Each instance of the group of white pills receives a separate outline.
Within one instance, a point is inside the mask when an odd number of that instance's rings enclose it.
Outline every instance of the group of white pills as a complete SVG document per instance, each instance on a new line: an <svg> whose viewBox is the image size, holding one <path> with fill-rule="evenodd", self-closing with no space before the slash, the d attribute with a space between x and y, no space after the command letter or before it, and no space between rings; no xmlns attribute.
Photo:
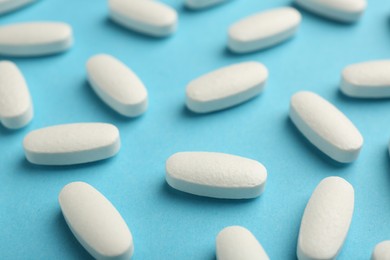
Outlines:
<svg viewBox="0 0 390 260"><path fill-rule="evenodd" d="M200 196L227 199L245 199L256 198L263 193L267 178L267 170L260 162L239 156L213 152L177 152L166 160L166 182L174 189ZM73 182L64 187L59 195L59 203L66 222L77 239L90 254L97 259L130 259L134 250L133 237L125 221L111 203L98 191L87 183ZM322 180L314 191L306 207L302 218L297 245L297 255L299 260L335 259L340 251L347 236L354 209L354 188L341 177L329 177ZM58 125L32 131L25 137L23 144L26 158L30 163L42 165L69 165L93 162L111 157L118 153L121 145L119 129L114 125L102 123L79 123L75 124ZM349 163L356 160L363 145L363 138L360 132L342 112L329 102L313 92L301 91L291 97L289 116L296 128L315 146L327 156L338 162ZM195 113L208 113L238 105L260 94L265 87L268 77L268 69L259 62L250 61L231 65L211 72L189 82L186 88L186 106ZM139 77L119 59L106 54L92 56L86 63L86 73L90 85L98 97L119 114L128 117L141 116L148 108L148 91ZM273 46L293 36L300 25L302 15L291 6L261 12L243 19L232 25L228 31L228 46L231 51L239 53L252 52ZM38 56L58 53L66 50L72 46L72 29L66 24L58 22L34 22L0 26L0 55L13 56ZM156 37L166 36L175 32L178 22L178 15L174 9L158 1L144 0L109 0L109 15L113 21L134 31ZM5 128L16 129L26 126L33 119L33 105L26 81L16 65L9 61L0 61L0 121ZM347 66L341 73L340 89L346 95L357 98L390 98L390 61L380 60ZM231 226L221 230L216 239L216 254L218 260L252 260L269 259L265 250L250 231L240 226ZM342 22L356 22L367 7L365 0L296 0L298 5L319 15ZM384 241L376 246L372 255L373 260L390 259L390 241ZM29 0L0 0L0 14L14 10L33 1ZM195 10L230 1L218 0L186 0L186 6Z"/></svg>

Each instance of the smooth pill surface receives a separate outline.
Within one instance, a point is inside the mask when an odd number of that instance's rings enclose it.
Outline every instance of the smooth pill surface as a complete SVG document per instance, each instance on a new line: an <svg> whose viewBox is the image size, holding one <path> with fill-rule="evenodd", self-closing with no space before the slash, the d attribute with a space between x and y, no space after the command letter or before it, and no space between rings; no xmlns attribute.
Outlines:
<svg viewBox="0 0 390 260"><path fill-rule="evenodd" d="M346 116L333 105L318 95L314 93L306 91L301 91L292 96L290 104L290 118L300 132L316 147L331 158L342 163L348 163L354 161L359 155L363 142L363 138L358 130Z"/></svg>
<svg viewBox="0 0 390 260"><path fill-rule="evenodd" d="M13 62L7 61L1 61L0 64L0 122L6 127L12 129L17 129L25 126L33 119L33 107L31 97L25 80L22 74L18 68Z"/></svg>
<svg viewBox="0 0 390 260"><path fill-rule="evenodd" d="M186 0L185 4L186 6L187 7L191 9L201 9L206 8L227 2L232 0Z"/></svg>
<svg viewBox="0 0 390 260"><path fill-rule="evenodd" d="M387 241L383 241L377 244L374 249L371 258L371 260L390 260L390 240L385 240Z"/></svg>
<svg viewBox="0 0 390 260"><path fill-rule="evenodd" d="M296 3L303 8L316 14L330 19L342 22L354 22L358 20L362 15L366 8L366 0L296 0Z"/></svg>
<svg viewBox="0 0 390 260"><path fill-rule="evenodd" d="M171 156L166 163L166 181L172 187L178 190L196 195L218 198L235 199L245 199L257 197L263 192L267 177L267 170L262 164L254 160L238 156L228 154L211 152L180 152Z"/></svg>
<svg viewBox="0 0 390 260"><path fill-rule="evenodd" d="M211 112L231 107L244 102L256 96L262 92L268 78L268 70L263 64L256 62L244 62L219 69L204 75L192 81L187 85L186 92L186 103L188 108L194 112L201 113Z"/></svg>
<svg viewBox="0 0 390 260"><path fill-rule="evenodd" d="M130 259L134 250L132 235L126 223L120 214L107 198L89 184L82 182L73 182L66 185L61 191L59 195L59 203L64 217L71 231L84 248L96 259L100 260L121 260Z"/></svg>
<svg viewBox="0 0 390 260"><path fill-rule="evenodd" d="M0 0L0 15L6 13L10 12L23 7L27 5L36 1L37 0Z"/></svg>
<svg viewBox="0 0 390 260"><path fill-rule="evenodd" d="M40 129L30 132L25 138L23 144L27 160L31 163L45 165L68 165L84 163L96 161L108 158L113 156L120 150L120 138L118 129L114 125L102 123L76 123L72 124L58 125Z"/></svg>
<svg viewBox="0 0 390 260"><path fill-rule="evenodd" d="M13 56L30 56L49 55L65 51L71 47L72 43L72 30L70 26L64 23L58 22L32 22L28 23L19 23L0 26L0 55Z"/></svg>
<svg viewBox="0 0 390 260"><path fill-rule="evenodd" d="M314 191L305 209L301 223L298 240L297 255L299 260L328 260L335 259L340 251L345 240L350 226L354 209L354 189L347 181L339 177L327 177L321 181Z"/></svg>
<svg viewBox="0 0 390 260"><path fill-rule="evenodd" d="M236 260L240 259L245 260L268 260L269 258L261 245L257 240L253 234L247 229L243 227L239 226L230 226L223 229L218 235L216 241L216 250L217 260Z"/></svg>
<svg viewBox="0 0 390 260"><path fill-rule="evenodd" d="M347 95L352 97L361 98L390 98L390 60L380 60L378 61L372 61L354 64L347 66L342 72L342 76L340 86L342 92Z"/></svg>
<svg viewBox="0 0 390 260"><path fill-rule="evenodd" d="M87 71L90 84L95 92L106 104L119 113L128 117L135 117L141 115L146 111L148 102L147 99L147 92L145 87L135 73L119 60L109 55L104 54L100 54L89 59L87 63Z"/></svg>
<svg viewBox="0 0 390 260"><path fill-rule="evenodd" d="M250 52L267 48L282 42L293 36L300 25L301 19L301 15L296 9L289 7L284 7L282 8L272 9L250 16L239 21L230 27L228 33L228 46L231 51L239 53L243 53Z"/></svg>
<svg viewBox="0 0 390 260"><path fill-rule="evenodd" d="M110 16L112 20L125 27L132 30L152 36L159 37L167 36L171 34L176 30L178 17L175 10L167 5L158 1L148 0L129 0L125 1L121 0L109 0Z"/></svg>

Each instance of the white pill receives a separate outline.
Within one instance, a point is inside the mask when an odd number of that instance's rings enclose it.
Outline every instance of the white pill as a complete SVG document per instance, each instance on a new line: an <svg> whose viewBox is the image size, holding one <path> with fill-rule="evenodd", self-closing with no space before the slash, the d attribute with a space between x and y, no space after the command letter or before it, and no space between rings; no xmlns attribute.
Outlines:
<svg viewBox="0 0 390 260"><path fill-rule="evenodd" d="M37 0L0 0L0 15L6 13L10 12L23 7L27 5L36 1Z"/></svg>
<svg viewBox="0 0 390 260"><path fill-rule="evenodd" d="M135 117L141 115L146 111L148 103L146 89L141 81L133 71L120 61L112 56L104 54L100 54L89 59L86 66L90 84L95 92L106 104L119 113L128 117Z"/></svg>
<svg viewBox="0 0 390 260"><path fill-rule="evenodd" d="M390 260L390 240L386 240L388 241L383 241L377 244L375 247L371 257L371 260Z"/></svg>
<svg viewBox="0 0 390 260"><path fill-rule="evenodd" d="M221 68L200 77L192 81L187 85L186 92L186 99L187 107L194 112L201 113L205 113L219 110L231 107L244 102L256 96L262 92L268 78L268 70L263 64L256 62L245 62Z"/></svg>
<svg viewBox="0 0 390 260"><path fill-rule="evenodd" d="M17 129L25 126L33 119L33 107L31 97L25 80L22 74L18 68L13 62L7 61L1 61L0 64L0 122L6 127L12 129Z"/></svg>
<svg viewBox="0 0 390 260"><path fill-rule="evenodd" d="M70 26L64 23L56 22L32 22L28 23L20 23L0 26L0 55L15 56L34 56L54 54L65 51L71 47L72 43L72 30Z"/></svg>
<svg viewBox="0 0 390 260"><path fill-rule="evenodd" d="M171 156L166 163L166 180L169 185L174 188L181 191L197 195L217 198L236 199L245 199L257 197L263 192L267 177L267 170L262 164L254 160L238 156L228 154L211 152L180 152Z"/></svg>
<svg viewBox="0 0 390 260"><path fill-rule="evenodd" d="M166 4L157 1L149 0L125 0L127 1L119 0L109 0L110 16L112 20L125 27L132 30L152 36L159 37L167 36L173 33L177 27L177 14L175 10Z"/></svg>
<svg viewBox="0 0 390 260"><path fill-rule="evenodd" d="M305 9L311 12L324 17L334 20L342 22L354 22L358 20L362 15L366 7L366 0L296 0L296 3Z"/></svg>
<svg viewBox="0 0 390 260"><path fill-rule="evenodd" d="M386 98L390 97L390 60L382 60L378 61L374 61L359 63L347 66L342 72L342 76L340 86L342 92L347 95L352 97L363 98Z"/></svg>
<svg viewBox="0 0 390 260"><path fill-rule="evenodd" d="M313 193L305 209L301 223L298 240L297 255L299 260L319 260L317 259L328 260L335 259L341 250L349 229L352 218L354 207L354 188L346 181L339 177L327 177L321 181Z"/></svg>
<svg viewBox="0 0 390 260"><path fill-rule="evenodd" d="M290 117L292 121L301 133L314 145L320 150L327 155L338 162L347 163L354 161L358 156L363 144L363 138L358 130L346 116L333 105L318 95L314 93L306 91L301 91L292 96L290 106Z"/></svg>
<svg viewBox="0 0 390 260"><path fill-rule="evenodd" d="M35 164L48 165L68 165L84 163L96 161L108 158L113 156L120 150L120 138L118 129L114 125L103 123L77 123L73 124L58 125L40 129L30 132L25 138L23 142L26 157L28 161Z"/></svg>
<svg viewBox="0 0 390 260"><path fill-rule="evenodd" d="M301 20L301 15L296 9L289 7L285 7L281 8L273 9L261 12L243 19L234 24L229 28L228 37L228 46L231 51L239 53L243 53L250 52L267 48L282 42L293 36L299 27Z"/></svg>
<svg viewBox="0 0 390 260"><path fill-rule="evenodd" d="M201 9L210 7L230 1L232 0L186 0L185 4L187 8L194 9Z"/></svg>
<svg viewBox="0 0 390 260"><path fill-rule="evenodd" d="M61 191L59 195L59 203L64 217L71 231L84 248L96 259L101 260L121 260L130 259L134 251L133 240L130 230L120 214L106 197L89 184L82 182L73 182L66 185Z"/></svg>
<svg viewBox="0 0 390 260"><path fill-rule="evenodd" d="M246 260L268 260L269 258L261 245L257 240L253 234L247 229L243 227L239 226L230 226L223 229L218 235L216 241L216 250L217 260L239 260L237 259Z"/></svg>

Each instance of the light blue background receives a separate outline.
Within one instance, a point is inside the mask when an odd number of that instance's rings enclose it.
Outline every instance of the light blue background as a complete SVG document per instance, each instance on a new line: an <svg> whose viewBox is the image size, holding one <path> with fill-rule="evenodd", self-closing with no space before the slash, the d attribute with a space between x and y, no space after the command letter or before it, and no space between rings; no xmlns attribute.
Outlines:
<svg viewBox="0 0 390 260"><path fill-rule="evenodd" d="M222 228L231 225L243 225L252 231L272 259L294 259L301 217L305 206L312 192L322 178L333 175L341 176L351 182L355 189L355 212L348 236L339 259L369 259L372 249L378 242L390 238L390 163L387 147L390 137L390 100L356 100L345 97L338 90L340 72L346 65L367 60L390 58L390 0L369 1L367 12L357 24L347 25L332 22L302 11L303 21L295 38L274 48L246 55L233 55L226 50L227 28L234 22L248 15L267 9L292 4L287 0L238 0L209 10L194 12L186 10L180 0L163 1L177 9L180 19L178 32L167 39L154 39L125 30L109 21L106 1L43 0L22 10L0 17L1 24L25 21L50 20L69 22L74 28L75 45L68 53L40 58L9 58L20 67L29 85L35 108L35 116L30 126L16 132L0 127L0 259L86 259L91 258L73 236L63 219L57 200L58 194L63 186L72 181L85 181L96 187L116 206L130 227L135 241L134 259L215 259L215 237ZM267 167L269 174L265 193L258 199L240 201L211 199L194 196L172 190L165 182L165 160L175 152L192 150L215 151L235 154L259 160ZM23 138L31 130L57 124L95 121L110 122L121 130L122 146L119 155L106 161L71 167L46 167L34 166L25 160L22 145ZM358 127L366 140L358 161L346 166L338 165L328 160L307 143L288 120L288 109L290 96L300 90L311 90L328 99L343 111ZM196 77L222 66L248 60L260 61L269 68L270 77L265 90L259 97L238 107L206 115L196 115L186 110L184 105L186 84ZM85 64L88 58L97 53L109 53L121 59L138 74L148 88L150 107L142 117L129 120L114 113L97 98L86 82Z"/></svg>

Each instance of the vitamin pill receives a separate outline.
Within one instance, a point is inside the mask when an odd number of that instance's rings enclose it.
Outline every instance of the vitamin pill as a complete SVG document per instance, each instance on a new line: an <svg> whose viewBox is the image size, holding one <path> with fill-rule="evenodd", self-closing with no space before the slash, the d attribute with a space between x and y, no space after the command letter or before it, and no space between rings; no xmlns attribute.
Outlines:
<svg viewBox="0 0 390 260"><path fill-rule="evenodd" d="M355 64L347 66L342 72L342 77L340 86L341 90L344 94L352 97L363 98L386 98L390 97L390 60L382 60L378 61L373 61Z"/></svg>
<svg viewBox="0 0 390 260"><path fill-rule="evenodd" d="M282 42L293 36L299 27L301 20L301 15L296 9L289 7L282 7L284 8L271 9L251 16L239 21L231 26L228 33L228 46L231 51L239 53L246 53L267 48Z"/></svg>
<svg viewBox="0 0 390 260"><path fill-rule="evenodd" d="M136 74L120 61L110 55L100 54L89 59L86 66L90 84L95 92L106 104L119 113L128 117L135 117L144 113L147 108L147 92L143 84Z"/></svg>
<svg viewBox="0 0 390 260"><path fill-rule="evenodd" d="M36 1L37 0L0 0L0 15L6 13L10 12L23 7L27 5Z"/></svg>
<svg viewBox="0 0 390 260"><path fill-rule="evenodd" d="M221 68L200 77L190 82L187 87L186 92L186 99L187 107L194 112L201 113L205 113L219 110L231 107L244 102L256 96L261 93L266 83L268 76L268 70L263 64L256 62L245 62Z"/></svg>
<svg viewBox="0 0 390 260"><path fill-rule="evenodd" d="M201 9L206 8L219 4L230 1L231 0L186 0L185 4L186 6L187 7L191 9Z"/></svg>
<svg viewBox="0 0 390 260"><path fill-rule="evenodd" d="M342 163L348 163L354 161L358 156L363 144L363 138L358 130L346 116L333 105L318 95L314 93L306 91L301 91L292 96L290 104L290 118L300 132L316 147L331 158Z"/></svg>
<svg viewBox="0 0 390 260"><path fill-rule="evenodd" d="M6 127L12 129L17 129L25 126L33 119L33 106L27 84L22 74L14 63L9 61L1 61L0 64L0 122Z"/></svg>
<svg viewBox="0 0 390 260"><path fill-rule="evenodd" d="M371 260L389 260L390 258L390 240L386 240L388 241L383 241L377 244L375 247L371 257Z"/></svg>
<svg viewBox="0 0 390 260"><path fill-rule="evenodd" d="M236 260L240 259L251 260L268 260L269 258L261 245L257 240L253 234L247 229L243 227L239 226L230 226L223 229L218 235L216 241L216 250L217 260Z"/></svg>
<svg viewBox="0 0 390 260"><path fill-rule="evenodd" d="M125 1L121 0L109 0L110 17L115 22L129 29L152 36L159 37L167 36L171 34L176 30L177 24L177 14L175 10L161 2L150 0L129 0Z"/></svg>
<svg viewBox="0 0 390 260"><path fill-rule="evenodd" d="M218 198L235 199L247 199L257 197L263 192L267 177L267 170L262 164L254 160L227 154L211 152L180 152L171 156L166 163L166 181L172 187L178 190L196 195Z"/></svg>
<svg viewBox="0 0 390 260"><path fill-rule="evenodd" d="M334 20L341 22L354 22L358 20L363 13L366 7L366 0L304 0L296 0L297 4L307 10L318 15Z"/></svg>
<svg viewBox="0 0 390 260"><path fill-rule="evenodd" d="M66 185L61 191L59 195L59 203L64 217L71 231L80 243L95 259L108 260L119 260L130 259L134 251L133 240L131 233L126 223L116 209L106 197L89 184L82 182L73 182Z"/></svg>
<svg viewBox="0 0 390 260"><path fill-rule="evenodd" d="M32 56L47 55L62 52L70 48L72 44L72 30L70 26L64 23L56 22L33 22L29 23L20 23L0 26L0 55L15 56Z"/></svg>
<svg viewBox="0 0 390 260"><path fill-rule="evenodd" d="M72 124L58 125L40 129L30 132L25 138L23 144L27 160L31 163L45 165L68 165L84 163L96 161L108 158L113 156L120 150L120 138L118 129L114 125L102 123L76 123Z"/></svg>
<svg viewBox="0 0 390 260"><path fill-rule="evenodd" d="M335 259L342 247L347 235L352 218L354 207L354 189L347 181L339 177L327 177L321 181L314 191L305 209L301 223L298 240L297 255L299 260L315 260L319 259L328 260Z"/></svg>

